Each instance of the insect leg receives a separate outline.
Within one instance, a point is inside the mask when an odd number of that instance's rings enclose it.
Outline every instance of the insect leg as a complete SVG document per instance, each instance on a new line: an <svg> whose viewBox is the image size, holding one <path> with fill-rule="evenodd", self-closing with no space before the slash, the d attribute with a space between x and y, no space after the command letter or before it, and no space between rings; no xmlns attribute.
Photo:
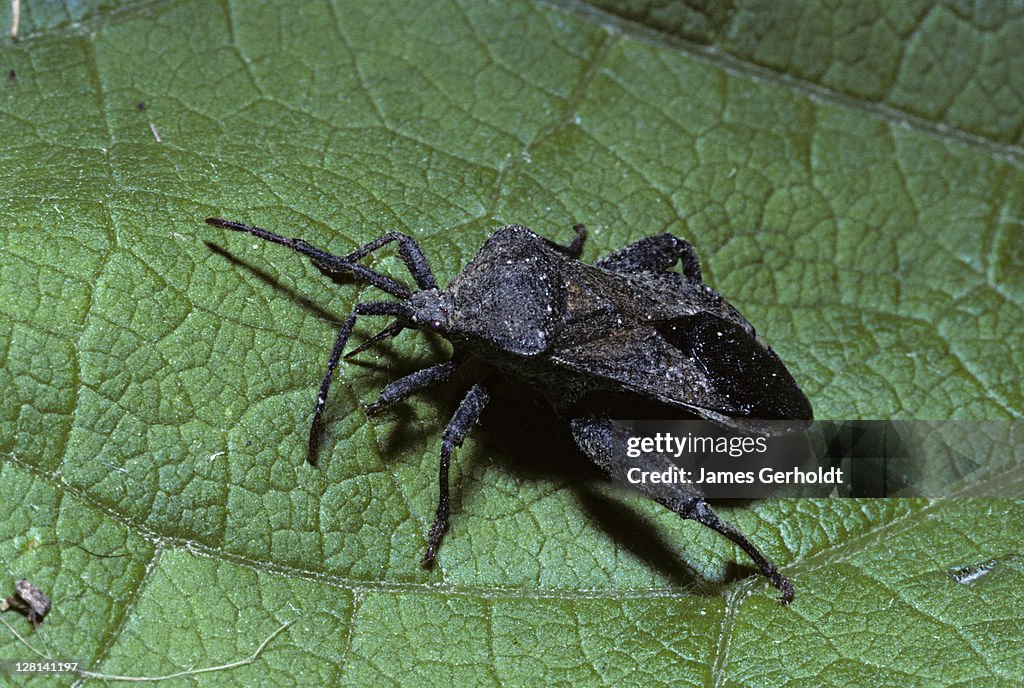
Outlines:
<svg viewBox="0 0 1024 688"><path fill-rule="evenodd" d="M420 563L425 566L430 566L434 560L437 548L448 525L449 507L449 468L453 447L461 446L469 431L479 418L489 399L489 394L481 383L476 383L469 391L463 399L447 426L443 436L440 455L439 480L439 499L434 522L429 532L427 550Z"/></svg>
<svg viewBox="0 0 1024 688"><path fill-rule="evenodd" d="M696 489L684 483L631 483L627 477L630 469L635 468L645 471L662 473L675 466L668 457L659 453L643 453L637 458L627 457L623 451L631 432L625 425L606 419L581 418L572 420L571 425L574 438L581 450L617 482L630 486L684 518L694 520L716 531L741 547L753 560L761 572L781 593L780 602L787 605L794 597L793 584L735 526L719 518Z"/></svg>
<svg viewBox="0 0 1024 688"><path fill-rule="evenodd" d="M408 298L412 293L409 288L390 278L371 269L336 256L314 246L299 238L287 238L261 228L223 219L210 217L204 221L211 226L249 233L258 238L285 246L309 258L318 267L332 273L351 273L382 290L399 298Z"/></svg>
<svg viewBox="0 0 1024 688"><path fill-rule="evenodd" d="M393 381L384 388L376 401L366 406L367 413L372 414L387 406L400 402L414 393L423 389L448 380L460 364L454 360L450 361L419 370Z"/></svg>
<svg viewBox="0 0 1024 688"><path fill-rule="evenodd" d="M344 356L344 358L348 359L370 348L376 344L389 338L396 336L402 332L406 327L399 321L395 321L368 339Z"/></svg>
<svg viewBox="0 0 1024 688"><path fill-rule="evenodd" d="M570 244L564 245L547 239L543 239L547 245L573 258L578 259L581 255L584 242L587 234L584 224L576 224L572 227L577 234Z"/></svg>
<svg viewBox="0 0 1024 688"><path fill-rule="evenodd" d="M792 584L785 575L750 542L742 532L730 523L721 519L711 508L705 500L701 498L694 502L679 504L673 500L656 500L661 504L674 511L681 516L694 520L716 531L740 546L755 563L765 577L781 592L780 603L784 605L792 601L795 592Z"/></svg>
<svg viewBox="0 0 1024 688"><path fill-rule="evenodd" d="M311 464L315 464L319 441L321 419L334 371L338 364L357 317L361 315L390 315L404 318L408 316L408 307L402 303L392 302L364 302L356 305L353 311L345 320L339 329L317 397L314 414L309 433L307 459Z"/></svg>
<svg viewBox="0 0 1024 688"><path fill-rule="evenodd" d="M398 242L400 256L416 282L421 289L432 289L438 286L430 268L429 263L416 241L411 237L400 232L392 231L354 251L346 256L343 260L350 262L354 262L383 246L393 241Z"/></svg>
<svg viewBox="0 0 1024 688"><path fill-rule="evenodd" d="M682 261L682 272L690 280L701 281L702 277L699 259L693 246L687 241L666 233L639 240L620 249L599 260L595 265L601 268L623 273L660 272L670 270L678 261Z"/></svg>

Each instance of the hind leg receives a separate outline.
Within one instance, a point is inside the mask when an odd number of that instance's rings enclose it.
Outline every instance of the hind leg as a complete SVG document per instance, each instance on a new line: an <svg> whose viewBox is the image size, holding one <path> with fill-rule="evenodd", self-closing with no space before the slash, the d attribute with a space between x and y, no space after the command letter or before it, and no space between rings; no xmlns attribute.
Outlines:
<svg viewBox="0 0 1024 688"><path fill-rule="evenodd" d="M675 466L668 457L657 453L645 453L636 458L627 458L624 449L631 432L626 426L607 419L581 418L570 422L574 438L582 451L617 482L630 486L686 519L694 520L725 536L745 551L766 578L781 592L780 603L787 604L793 599L794 589L792 584L767 557L762 554L736 527L720 518L695 488L683 483L631 483L628 479L629 469L638 468L643 471L663 472Z"/></svg>

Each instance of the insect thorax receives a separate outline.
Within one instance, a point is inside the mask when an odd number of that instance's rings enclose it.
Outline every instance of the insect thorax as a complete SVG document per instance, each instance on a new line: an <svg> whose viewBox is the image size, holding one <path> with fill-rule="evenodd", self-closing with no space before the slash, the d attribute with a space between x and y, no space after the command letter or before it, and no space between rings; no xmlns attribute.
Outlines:
<svg viewBox="0 0 1024 688"><path fill-rule="evenodd" d="M566 259L544 244L542 239L525 228L513 225L496 232L452 284L450 290L453 306L449 327L453 338L495 347L500 351L520 355L532 355L545 351L560 328L565 292L563 269Z"/></svg>

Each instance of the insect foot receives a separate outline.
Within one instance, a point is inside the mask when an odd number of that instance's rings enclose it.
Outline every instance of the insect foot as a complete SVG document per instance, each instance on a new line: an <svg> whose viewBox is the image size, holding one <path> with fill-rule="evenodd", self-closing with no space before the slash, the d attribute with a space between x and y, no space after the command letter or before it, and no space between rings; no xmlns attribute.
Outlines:
<svg viewBox="0 0 1024 688"><path fill-rule="evenodd" d="M389 383L366 409L371 414L447 380L468 360L477 376L446 427L440 449L438 502L422 562L428 566L434 561L450 516L448 475L452 454L479 419L489 399L487 380L493 374L520 382L559 416L570 420L574 437L585 455L614 477L623 472L626 460L611 449L615 433L625 431L609 414L593 414L594 398L614 399L618 408L657 407L659 414L691 418L695 416L732 429L764 434L771 433L769 421L785 420L792 431L806 427L812 417L811 405L774 351L757 336L752 325L703 280L699 259L691 243L666 233L627 245L591 265L578 261L587 231L578 224L571 244L560 245L514 223L495 230L473 258L445 289L439 288L426 258L414 238L392 231L346 255L336 256L297 238L287 238L260 228L220 218L207 218L210 226L246 233L286 247L310 259L319 270L332 274L348 274L392 297L388 300L359 302L339 327L315 401L307 446L309 463L317 462L323 413L334 374L359 316L385 316L391 322L348 354L346 358L408 330L430 330L451 341L453 357ZM644 494L684 517L706 525L739 545L782 593L783 604L793 599L793 587L783 574L733 526L718 517L698 492L648 490ZM358 263L362 258L393 242L416 288Z"/></svg>

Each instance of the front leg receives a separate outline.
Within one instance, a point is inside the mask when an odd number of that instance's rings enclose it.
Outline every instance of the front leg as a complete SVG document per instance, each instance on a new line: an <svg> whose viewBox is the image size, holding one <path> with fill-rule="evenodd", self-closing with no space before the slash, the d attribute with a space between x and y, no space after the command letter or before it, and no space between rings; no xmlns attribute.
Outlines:
<svg viewBox="0 0 1024 688"><path fill-rule="evenodd" d="M423 566L432 566L441 538L448 526L449 508L449 468L454 447L461 446L468 433L478 420L489 399L489 394L481 384L477 382L469 391L463 399L447 426L443 436L440 455L439 480L439 499L434 522L429 532L427 550L421 562Z"/></svg>
<svg viewBox="0 0 1024 688"><path fill-rule="evenodd" d="M438 286L431 270L429 263L415 239L400 232L392 231L345 256L343 260L350 263L354 262L393 241L399 243L399 255L420 289L434 289Z"/></svg>
<svg viewBox="0 0 1024 688"><path fill-rule="evenodd" d="M393 302L364 302L356 305L352 313L348 316L339 329L318 393L309 434L307 459L311 464L316 465L320 436L321 420L334 373L355 324L358 315L393 315L407 320L409 313L405 304Z"/></svg>
<svg viewBox="0 0 1024 688"><path fill-rule="evenodd" d="M780 604L788 604L794 597L793 583L733 525L720 519L697 490L689 485L677 483L629 483L626 473L635 466L644 471L663 472L674 466L669 458L659 453L645 453L636 458L628 458L622 450L631 434L626 426L607 419L581 418L571 422L574 439L585 454L619 483L631 486L686 519L694 520L716 531L740 546L752 559L766 578L781 592Z"/></svg>

